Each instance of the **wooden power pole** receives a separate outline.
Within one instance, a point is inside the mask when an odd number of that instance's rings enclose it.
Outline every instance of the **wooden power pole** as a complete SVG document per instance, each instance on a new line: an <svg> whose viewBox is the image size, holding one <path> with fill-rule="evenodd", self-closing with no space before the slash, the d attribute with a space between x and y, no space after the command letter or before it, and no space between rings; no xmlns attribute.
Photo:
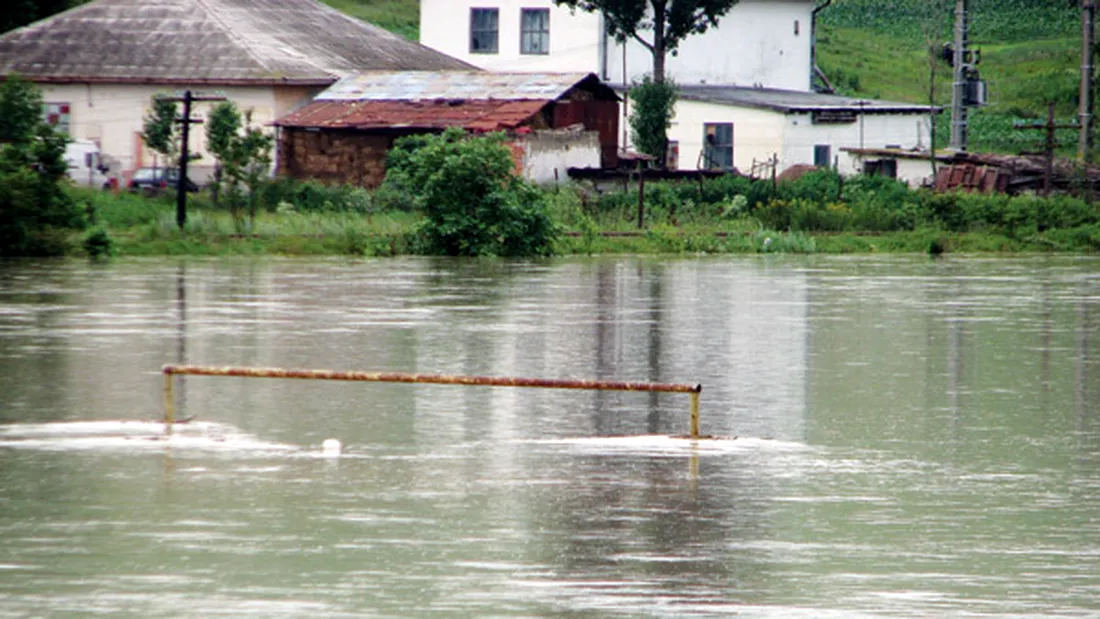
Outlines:
<svg viewBox="0 0 1100 619"><path fill-rule="evenodd" d="M177 206L176 221L180 231L184 229L186 222L186 197L188 181L188 163L190 158L189 145L189 133L191 124L202 124L203 120L191 118L192 103L197 102L211 102L227 100L225 96L193 94L191 90L187 90L180 96L156 97L160 100L183 103L183 113L175 121L181 124L181 144L177 185Z"/></svg>

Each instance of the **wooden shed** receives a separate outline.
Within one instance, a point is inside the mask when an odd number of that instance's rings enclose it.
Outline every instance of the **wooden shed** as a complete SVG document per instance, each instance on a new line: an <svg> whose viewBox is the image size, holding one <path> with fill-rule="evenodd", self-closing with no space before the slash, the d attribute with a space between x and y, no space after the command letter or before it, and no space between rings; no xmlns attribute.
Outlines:
<svg viewBox="0 0 1100 619"><path fill-rule="evenodd" d="M565 176L570 151L592 150L595 164L612 167L617 163L619 96L593 74L506 74L469 71L370 71L347 77L315 98L311 104L274 122L279 129L278 175L377 188L385 177L385 157L396 138L408 135L439 132L449 127L459 127L471 132L505 131L516 137L517 151L553 148L561 151L561 178ZM541 170L525 167L534 178L539 176ZM556 139L548 139L548 132L553 132Z"/></svg>

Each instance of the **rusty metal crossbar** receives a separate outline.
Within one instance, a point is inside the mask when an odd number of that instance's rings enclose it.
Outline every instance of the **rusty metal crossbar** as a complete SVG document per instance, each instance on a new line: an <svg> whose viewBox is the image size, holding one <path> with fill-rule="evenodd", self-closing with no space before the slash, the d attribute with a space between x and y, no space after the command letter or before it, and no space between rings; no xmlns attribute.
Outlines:
<svg viewBox="0 0 1100 619"><path fill-rule="evenodd" d="M690 434L693 439L699 438L699 401L702 385L663 383L553 379L422 374L412 373L258 368L228 367L187 365L166 365L161 368L164 376L164 422L169 433L174 422L174 407L173 384L175 375L225 376L240 377L354 381L429 384L597 390L687 393L691 396L690 413Z"/></svg>

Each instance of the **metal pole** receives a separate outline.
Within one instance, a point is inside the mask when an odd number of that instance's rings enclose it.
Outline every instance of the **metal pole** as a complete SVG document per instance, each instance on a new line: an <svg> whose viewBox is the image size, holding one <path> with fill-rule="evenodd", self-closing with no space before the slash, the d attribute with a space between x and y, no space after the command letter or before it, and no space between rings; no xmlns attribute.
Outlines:
<svg viewBox="0 0 1100 619"><path fill-rule="evenodd" d="M966 151L968 146L968 113L966 103L966 88L968 32L968 0L956 0L954 56L953 61L954 77L952 95L952 110L950 148L959 151Z"/></svg>
<svg viewBox="0 0 1100 619"><path fill-rule="evenodd" d="M171 434L174 421L174 396L173 391L174 373L164 372L163 377L164 382L163 387L164 421L166 434Z"/></svg>
<svg viewBox="0 0 1100 619"><path fill-rule="evenodd" d="M696 391L690 393L690 434L692 439L700 439L700 421L699 417L700 399L700 392Z"/></svg>
<svg viewBox="0 0 1100 619"><path fill-rule="evenodd" d="M189 132L191 121L191 107L193 96L191 90L186 90L183 97L183 111L181 123L181 151L179 161L179 168L177 192L177 208L176 219L178 227L182 231L186 223L186 187L188 183L187 171L189 156Z"/></svg>
<svg viewBox="0 0 1100 619"><path fill-rule="evenodd" d="M170 425L174 419L174 405L172 399L172 378L176 374L214 376L355 381L514 387L654 392L685 393L691 394L691 438L699 438L699 401L702 384L690 384L527 378L421 374L411 373L255 368L199 366L191 365L166 365L161 368L165 378L165 423Z"/></svg>
<svg viewBox="0 0 1100 619"><path fill-rule="evenodd" d="M1091 129L1094 105L1092 94L1094 70L1093 48L1094 44L1095 0L1082 0L1082 51L1081 80L1079 98L1079 132L1078 159L1083 162L1087 159L1091 144Z"/></svg>

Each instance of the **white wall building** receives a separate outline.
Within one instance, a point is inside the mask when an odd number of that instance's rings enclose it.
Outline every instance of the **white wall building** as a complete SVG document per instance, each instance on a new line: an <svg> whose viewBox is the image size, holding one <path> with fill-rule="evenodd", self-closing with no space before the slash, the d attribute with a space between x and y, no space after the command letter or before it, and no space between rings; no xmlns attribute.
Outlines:
<svg viewBox="0 0 1100 619"><path fill-rule="evenodd" d="M779 172L795 164L836 165L842 173L862 172L863 166L843 148L885 148L918 149L928 144L928 106L821 95L811 91L814 51L814 22L818 10L828 5L822 0L742 0L711 29L683 40L676 54L667 56L666 72L682 89L669 137L676 149L673 168L735 168L748 174L754 163L774 158ZM500 71L593 71L610 84L626 85L651 71L652 55L637 42L618 43L606 35L602 16L560 8L550 0L421 0L420 43L485 69ZM628 128L629 97L620 126ZM620 145L630 148L626 130ZM713 146L705 147L708 134Z"/></svg>
<svg viewBox="0 0 1100 619"><path fill-rule="evenodd" d="M652 71L652 54L635 40L622 45L606 35L602 16L559 7L551 0L420 0L420 43L485 69L504 71L531 71L596 72L604 81L615 84L629 83ZM675 55L668 55L666 69L679 84L725 84L799 90L810 90L812 25L815 0L741 0L714 28L684 40Z"/></svg>

